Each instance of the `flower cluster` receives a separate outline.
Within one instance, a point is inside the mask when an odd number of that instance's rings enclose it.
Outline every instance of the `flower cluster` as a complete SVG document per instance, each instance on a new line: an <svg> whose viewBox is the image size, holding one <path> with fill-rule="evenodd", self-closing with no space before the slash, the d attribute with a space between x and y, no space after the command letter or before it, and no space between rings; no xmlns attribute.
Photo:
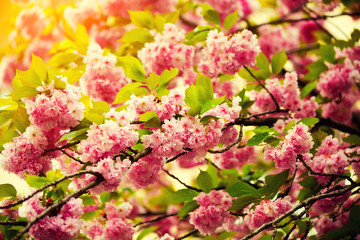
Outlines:
<svg viewBox="0 0 360 240"><path fill-rule="evenodd" d="M198 229L201 234L208 235L215 233L217 229L223 225L224 219L230 215L230 213L226 212L232 205L232 199L228 193L221 191L216 191L214 190L207 194L202 192L200 195L194 198L198 203L201 206L194 211L190 213L190 223L194 225L196 229Z"/></svg>
<svg viewBox="0 0 360 240"><path fill-rule="evenodd" d="M195 48L192 46L186 45L182 43L185 38L185 31L179 28L173 24L167 23L164 27L162 34L159 33L155 35L155 41L150 43L145 43L145 46L138 52L138 56L144 66L145 70L149 73L153 72L157 74L161 74L165 69L178 68L181 72L193 66L193 61Z"/></svg>
<svg viewBox="0 0 360 240"><path fill-rule="evenodd" d="M114 101L119 90L124 86L130 83L130 79L126 76L122 68L115 65L117 60L115 56L111 54L104 56L104 52L99 45L94 43L89 45L87 55L84 59L84 61L87 65L86 66L85 72L80 79L80 87L84 94L91 96L94 100L99 101L104 101L110 104Z"/></svg>
<svg viewBox="0 0 360 240"><path fill-rule="evenodd" d="M72 198L62 207L58 215L54 216L47 216L41 219L32 226L29 232L29 235L38 240L57 239L61 240L65 239L67 240L74 239L80 231L81 226L84 222L80 218L83 213L83 207L81 199L76 199ZM45 209L38 198L34 197L23 204L19 209L19 215L22 217L26 217L30 220L32 220Z"/></svg>
<svg viewBox="0 0 360 240"><path fill-rule="evenodd" d="M98 125L94 124L90 126L90 130L88 130L88 138L80 142L78 149L82 154L81 156L81 160L87 162L96 162L103 158L112 157L112 155L121 153L123 151L128 147L130 147L134 145L138 139L138 132L134 131L134 127L130 126L125 126L121 127L114 121L110 120L106 120L104 124Z"/></svg>
<svg viewBox="0 0 360 240"><path fill-rule="evenodd" d="M303 123L299 123L292 128L285 137L285 140L281 142L279 146L275 148L271 148L265 151L265 159L274 161L276 166L280 168L288 169L292 169L296 167L296 160L298 154L304 154L308 152L312 148L313 144L312 138L309 132L309 128L305 125Z"/></svg>
<svg viewBox="0 0 360 240"><path fill-rule="evenodd" d="M232 75L239 71L244 66L252 66L255 62L255 57L259 54L260 50L256 36L246 29L229 38L222 33L215 30L209 31L206 41L206 47L202 51L202 57L198 67L200 72L209 76L216 76L221 73L226 74L230 74Z"/></svg>
<svg viewBox="0 0 360 240"><path fill-rule="evenodd" d="M65 89L56 89L53 81L45 88L39 88L41 93L33 97L21 98L25 105L31 123L40 127L43 131L48 131L55 128L65 129L76 126L84 116L83 111L85 107L83 103L79 101L81 97L80 90L78 87L68 84L66 85ZM60 79L66 81L65 76Z"/></svg>

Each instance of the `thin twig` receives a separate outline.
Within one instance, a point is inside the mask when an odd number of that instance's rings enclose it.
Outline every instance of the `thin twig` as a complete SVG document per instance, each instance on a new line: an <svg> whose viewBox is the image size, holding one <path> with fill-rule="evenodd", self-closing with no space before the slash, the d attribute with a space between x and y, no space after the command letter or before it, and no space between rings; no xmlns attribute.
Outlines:
<svg viewBox="0 0 360 240"><path fill-rule="evenodd" d="M61 149L59 150L73 160L81 164L85 164L86 163L74 157L68 153L63 149Z"/></svg>
<svg viewBox="0 0 360 240"><path fill-rule="evenodd" d="M323 199L342 195L347 192L359 186L360 186L360 181L355 183L347 186L342 189L335 192L320 194L309 198L305 200L283 214L279 217L275 219L274 220L264 224L260 227L242 238L240 239L245 240L250 239L255 236L259 233L277 223L281 221L295 212L300 209L307 206L311 205L317 201L321 199Z"/></svg>
<svg viewBox="0 0 360 240"><path fill-rule="evenodd" d="M45 150L43 154L47 154L46 153L55 151L64 149L69 148L76 145L80 143L80 141L75 141L77 142L69 143L61 147L57 147L52 149Z"/></svg>
<svg viewBox="0 0 360 240"><path fill-rule="evenodd" d="M19 222L9 221L0 221L0 225L11 226L25 226L29 223L28 222L24 221Z"/></svg>
<svg viewBox="0 0 360 240"><path fill-rule="evenodd" d="M63 178L58 179L50 183L45 185L26 197L16 202L7 204L8 205L0 206L0 209L6 209L20 204L28 200L38 193L43 191L44 190L49 187L54 186L63 181L67 179L75 177L86 174L91 174L97 176L101 176L100 173L99 173L92 171L81 171L74 173L63 177Z"/></svg>
<svg viewBox="0 0 360 240"><path fill-rule="evenodd" d="M265 91L269 94L273 101L276 106L276 109L279 110L280 108L280 107L277 101L273 95L260 80L258 80L252 72L245 66L244 65L244 69L246 69L249 74L254 78Z"/></svg>
<svg viewBox="0 0 360 240"><path fill-rule="evenodd" d="M167 160L166 163L170 163L170 162L174 161L181 156L186 154L187 153L192 150L191 148L189 151L185 151L181 153L180 153L177 155Z"/></svg>
<svg viewBox="0 0 360 240"><path fill-rule="evenodd" d="M137 226L149 223L152 223L162 220L162 219L174 216L175 216L179 213L172 213L174 214L170 214L162 216L159 217L148 221L141 222L137 224L134 225L134 227L138 227Z"/></svg>
<svg viewBox="0 0 360 240"><path fill-rule="evenodd" d="M329 174L317 172L314 172L305 162L302 157L302 155L298 155L298 158L303 164L309 172L310 174L314 175L330 177L337 177L349 180L351 183L355 183L354 180L351 179L351 177L342 175L340 174Z"/></svg>
<svg viewBox="0 0 360 240"><path fill-rule="evenodd" d="M203 191L199 189L188 185L180 180L180 179L173 175L168 171L165 169L162 170L166 173L166 174L179 182L179 183L188 188L194 190L198 192L202 192Z"/></svg>
<svg viewBox="0 0 360 240"><path fill-rule="evenodd" d="M192 235L198 232L198 230L195 230L181 237L176 239L177 240L181 240L191 236Z"/></svg>
<svg viewBox="0 0 360 240"><path fill-rule="evenodd" d="M223 153L227 151L231 148L237 144L241 142L243 135L243 130L242 132L243 126L244 125L240 125L240 128L239 135L236 141L233 143L222 149L218 150L208 150L209 153L213 153L214 154L219 153Z"/></svg>
<svg viewBox="0 0 360 240"><path fill-rule="evenodd" d="M47 208L45 210L35 217L35 219L29 222L28 223L13 239L14 240L20 240L24 234L26 234L30 229L33 225L53 211L59 209L65 204L72 198L77 198L88 191L90 189L96 186L102 182L104 181L104 179L101 174L97 173L97 179L94 181L83 187L75 192L64 198Z"/></svg>

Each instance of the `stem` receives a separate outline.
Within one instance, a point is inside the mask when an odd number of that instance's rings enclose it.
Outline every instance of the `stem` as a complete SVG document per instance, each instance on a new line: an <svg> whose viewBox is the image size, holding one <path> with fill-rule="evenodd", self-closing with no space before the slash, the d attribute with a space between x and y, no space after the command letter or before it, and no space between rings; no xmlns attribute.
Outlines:
<svg viewBox="0 0 360 240"><path fill-rule="evenodd" d="M78 172L68 175L53 182L45 185L26 197L16 202L5 205L4 206L0 206L0 209L4 209L12 207L20 204L28 200L38 193L43 191L44 190L49 187L54 186L63 181L67 179L79 176L85 174L90 174L94 175L98 177L102 177L103 176L99 173L91 171L81 171L79 172Z"/></svg>
<svg viewBox="0 0 360 240"><path fill-rule="evenodd" d="M0 225L15 226L25 226L29 223L27 222L18 222L4 221L0 221Z"/></svg>
<svg viewBox="0 0 360 240"><path fill-rule="evenodd" d="M175 216L179 213L173 213L175 214L170 214L162 216L159 217L152 220L141 222L137 224L134 225L134 227L138 227L137 226L149 223L152 223L162 220L162 219L174 216Z"/></svg>
<svg viewBox="0 0 360 240"><path fill-rule="evenodd" d="M187 234L181 237L176 239L177 240L181 240L191 236L192 235L198 232L198 230L193 230L195 231L190 232Z"/></svg>
<svg viewBox="0 0 360 240"><path fill-rule="evenodd" d="M245 66L244 67L253 78L258 82L261 87L265 89L265 90L270 96L274 102L275 106L276 104L276 109L279 110L280 110L280 107L277 101L273 95L260 80L258 80L252 72Z"/></svg>
<svg viewBox="0 0 360 240"><path fill-rule="evenodd" d="M164 169L162 170L169 176L176 180L181 184L190 189L194 190L198 192L202 192L202 190L196 188L188 185L180 180L180 179L173 175L168 171Z"/></svg>
<svg viewBox="0 0 360 240"><path fill-rule="evenodd" d="M94 181L83 187L72 194L62 199L55 204L47 208L42 212L38 215L37 215L35 219L29 222L28 223L25 228L24 228L12 239L15 240L20 240L24 234L26 234L34 224L46 216L53 211L59 209L65 204L72 198L77 198L88 191L90 189L96 186L105 180L104 179L100 174L97 174L97 179Z"/></svg>
<svg viewBox="0 0 360 240"><path fill-rule="evenodd" d="M240 128L239 135L236 141L233 143L222 149L218 150L208 150L209 153L214 153L212 154L219 153L223 153L227 151L231 148L237 144L242 140L243 134L243 125L240 125Z"/></svg>
<svg viewBox="0 0 360 240"><path fill-rule="evenodd" d="M301 203L300 203L279 217L275 219L274 220L264 224L260 227L254 231L242 238L240 239L245 240L250 239L255 236L259 233L277 223L281 221L298 210L304 207L311 205L317 201L321 199L323 199L342 195L347 192L359 186L360 186L360 182L356 182L356 183L350 185L342 189L335 192L327 193L322 194L311 197L305 200Z"/></svg>
<svg viewBox="0 0 360 240"><path fill-rule="evenodd" d="M68 153L63 149L60 149L61 152L68 156L68 157L81 164L85 164L86 163L74 157Z"/></svg>

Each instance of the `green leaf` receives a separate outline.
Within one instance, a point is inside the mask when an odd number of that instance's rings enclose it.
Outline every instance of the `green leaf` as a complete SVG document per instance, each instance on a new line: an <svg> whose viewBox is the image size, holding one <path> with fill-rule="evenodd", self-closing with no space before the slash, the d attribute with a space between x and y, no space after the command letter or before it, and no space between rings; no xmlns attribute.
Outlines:
<svg viewBox="0 0 360 240"><path fill-rule="evenodd" d="M26 109L20 105L18 105L18 108L14 114L13 118L13 122L17 130L18 129L21 133L25 132L26 128L30 125L29 116L27 113Z"/></svg>
<svg viewBox="0 0 360 240"><path fill-rule="evenodd" d="M263 69L269 71L269 61L265 54L261 53L255 58L256 62L256 66L261 69Z"/></svg>
<svg viewBox="0 0 360 240"><path fill-rule="evenodd" d="M231 197L238 197L244 195L254 195L260 197L262 197L261 196L255 188L248 184L243 182L236 182L236 183L227 188L227 191Z"/></svg>
<svg viewBox="0 0 360 240"><path fill-rule="evenodd" d="M174 204L183 202L190 201L199 194L198 192L191 189L182 189L173 193L172 192L171 199L171 203L175 203Z"/></svg>
<svg viewBox="0 0 360 240"><path fill-rule="evenodd" d="M259 190L260 193L270 197L271 198L275 196L278 192L280 188L286 181L289 175L289 170L287 170L275 175L269 175L265 177L265 181L267 185Z"/></svg>
<svg viewBox="0 0 360 240"><path fill-rule="evenodd" d="M216 29L215 27L211 26L207 25L209 26L197 26L193 31L189 31L185 36L185 44L192 45L198 42L205 41L210 30Z"/></svg>
<svg viewBox="0 0 360 240"><path fill-rule="evenodd" d="M189 215L187 214L193 211L199 207L200 205L196 202L198 201L193 200L192 201L185 203L183 207L179 210L178 216L180 216L179 220L182 220L184 219Z"/></svg>
<svg viewBox="0 0 360 240"><path fill-rule="evenodd" d="M100 216L101 212L100 210L95 210L97 211L89 211L84 213L81 217L81 219L86 220L86 221L91 220L99 216Z"/></svg>
<svg viewBox="0 0 360 240"><path fill-rule="evenodd" d="M246 144L246 146L254 146L258 145L264 141L269 135L268 133L257 133L251 138L250 138Z"/></svg>
<svg viewBox="0 0 360 240"><path fill-rule="evenodd" d="M146 122L151 119L155 117L158 117L157 113L153 111L149 111L145 113L140 115L139 120L139 121Z"/></svg>
<svg viewBox="0 0 360 240"><path fill-rule="evenodd" d="M333 46L329 45L321 45L318 53L321 58L325 61L329 62L330 63L334 63L335 61L335 51Z"/></svg>
<svg viewBox="0 0 360 240"><path fill-rule="evenodd" d="M286 125L284 129L284 133L287 134L290 129L292 129L295 124L296 119L295 121L295 119L293 120Z"/></svg>
<svg viewBox="0 0 360 240"><path fill-rule="evenodd" d="M245 68L241 68L238 73L239 75L239 76L248 81L256 81L256 79L252 76L251 75Z"/></svg>
<svg viewBox="0 0 360 240"><path fill-rule="evenodd" d="M160 15L157 12L154 19L154 26L157 32L162 33L164 29L164 26L166 22L166 18L165 17Z"/></svg>
<svg viewBox="0 0 360 240"><path fill-rule="evenodd" d="M343 141L349 143L353 145L360 145L360 136L356 135L350 135L348 136L344 138L343 137Z"/></svg>
<svg viewBox="0 0 360 240"><path fill-rule="evenodd" d="M152 233L158 229L160 227L158 226L153 226L146 228L137 236L136 240L140 240L144 239L144 237L151 233Z"/></svg>
<svg viewBox="0 0 360 240"><path fill-rule="evenodd" d="M54 86L57 90L58 89L64 90L66 87L66 82L64 82L60 76L55 76L54 81Z"/></svg>
<svg viewBox="0 0 360 240"><path fill-rule="evenodd" d="M75 44L76 48L80 54L85 55L87 54L87 48L89 44L89 35L87 34L87 30L85 27L85 26L79 24L77 27L75 34Z"/></svg>
<svg viewBox="0 0 360 240"><path fill-rule="evenodd" d="M321 59L317 61L313 62L308 65L307 67L309 71L309 73L305 75L304 79L307 80L311 80L316 78L323 72L327 70L328 70L328 68Z"/></svg>
<svg viewBox="0 0 360 240"><path fill-rule="evenodd" d="M281 52L277 53L272 57L271 62L272 69L272 73L276 75L280 73L286 63L288 59L286 54L283 49Z"/></svg>
<svg viewBox="0 0 360 240"><path fill-rule="evenodd" d="M220 17L218 13L208 4L204 3L206 4L202 4L201 6L203 10L201 14L203 15L205 21L212 23L216 25L219 25L220 23Z"/></svg>
<svg viewBox="0 0 360 240"><path fill-rule="evenodd" d="M158 86L160 77L155 73L151 73L149 77L146 78L146 82L148 87L149 87L150 90L154 90Z"/></svg>
<svg viewBox="0 0 360 240"><path fill-rule="evenodd" d="M207 115L205 116L200 119L200 123L204 124L204 125L208 124L211 120L212 119L216 120L215 121L221 118L215 116L209 115Z"/></svg>
<svg viewBox="0 0 360 240"><path fill-rule="evenodd" d="M318 185L318 183L315 177L311 176L310 176L308 177L307 177L298 183L303 187L306 188L316 188Z"/></svg>
<svg viewBox="0 0 360 240"><path fill-rule="evenodd" d="M166 19L167 24L168 23L171 23L175 24L178 20L180 15L180 10L176 10L176 11L171 12L164 15Z"/></svg>
<svg viewBox="0 0 360 240"><path fill-rule="evenodd" d="M308 83L302 90L300 95L301 99L304 99L312 90L316 88L317 84L317 81L313 81L313 82Z"/></svg>
<svg viewBox="0 0 360 240"><path fill-rule="evenodd" d="M32 60L30 65L30 69L34 71L37 74L38 78L39 79L34 79L34 84L41 86L42 84L42 82L47 82L47 70L44 62L41 58L37 56L32 53Z"/></svg>
<svg viewBox="0 0 360 240"><path fill-rule="evenodd" d="M224 231L226 232L222 232L218 237L217 240L225 240L230 238L238 234L237 232L230 232Z"/></svg>
<svg viewBox="0 0 360 240"><path fill-rule="evenodd" d="M253 132L258 133L274 133L279 134L278 131L272 128L270 128L267 126L262 126L258 127L254 129L253 128Z"/></svg>
<svg viewBox="0 0 360 240"><path fill-rule="evenodd" d="M143 95L141 94L145 95L148 93L147 89L146 89L140 86L145 86L141 83L139 82L135 82L126 85L120 89L120 90L117 94L116 98L113 103L114 104L123 103L130 99L130 97L133 93L134 94L138 96Z"/></svg>
<svg viewBox="0 0 360 240"><path fill-rule="evenodd" d="M212 181L212 187L215 188L218 186L219 182L219 178L218 171L214 165L212 164L208 164L208 166L206 170L206 172L208 172L211 177Z"/></svg>
<svg viewBox="0 0 360 240"><path fill-rule="evenodd" d="M318 118L304 118L302 119L298 122L296 124L302 123L307 126L310 127L314 125L320 121Z"/></svg>
<svg viewBox="0 0 360 240"><path fill-rule="evenodd" d="M144 126L142 127L147 128L154 128L161 127L161 121L159 117L154 117L150 119L144 124Z"/></svg>
<svg viewBox="0 0 360 240"><path fill-rule="evenodd" d="M170 70L165 69L160 76L159 84L164 84L168 82L172 79L178 75L179 71L178 69L174 68L170 68Z"/></svg>
<svg viewBox="0 0 360 240"><path fill-rule="evenodd" d="M208 193L212 190L213 186L212 179L209 173L205 171L200 171L200 173L197 178L197 183L200 189L207 193Z"/></svg>
<svg viewBox="0 0 360 240"><path fill-rule="evenodd" d="M199 104L192 106L187 112L187 113L189 116L193 116L193 117L199 114L200 114L200 113L202 106Z"/></svg>
<svg viewBox="0 0 360 240"><path fill-rule="evenodd" d="M84 128L82 129L81 129L67 133L68 134L64 134L58 142L64 141L65 140L70 139L70 140L85 133L90 129L88 128Z"/></svg>
<svg viewBox="0 0 360 240"><path fill-rule="evenodd" d="M260 202L261 198L260 199L258 195L247 194L245 195L239 196L238 198L233 201L233 205L232 206L229 210L230 211L239 211L246 207L252 203L256 203Z"/></svg>
<svg viewBox="0 0 360 240"><path fill-rule="evenodd" d="M200 115L201 114L202 114L215 107L223 103L226 99L226 97L224 96L219 98L209 100L204 103L201 109Z"/></svg>
<svg viewBox="0 0 360 240"><path fill-rule="evenodd" d="M212 85L211 78L207 76L202 74L198 74L196 81L196 85L198 89L199 95L199 102L201 103L205 103L205 102L214 98L213 88Z"/></svg>
<svg viewBox="0 0 360 240"><path fill-rule="evenodd" d="M82 57L77 54L70 52L61 52L52 56L48 63L48 65L53 67L54 68L68 68L70 63L76 62L82 59Z"/></svg>
<svg viewBox="0 0 360 240"><path fill-rule="evenodd" d="M153 29L154 27L154 19L153 14L149 11L132 11L128 10L128 11L130 15L130 19L133 24L139 27L141 27L149 29Z"/></svg>
<svg viewBox="0 0 360 240"><path fill-rule="evenodd" d="M0 184L0 199L7 197L16 197L17 193L17 191L15 187L13 185L9 184Z"/></svg>
<svg viewBox="0 0 360 240"><path fill-rule="evenodd" d="M22 87L14 89L13 92L8 96L11 96L14 101L18 101L25 97L31 97L36 96L39 92L35 89L37 88L33 87L25 86L26 87Z"/></svg>
<svg viewBox="0 0 360 240"><path fill-rule="evenodd" d="M121 57L118 57L118 62L119 60L120 64L124 70L125 74L131 79L141 82L145 82L145 71L140 62L137 58L130 56L125 56Z"/></svg>
<svg viewBox="0 0 360 240"><path fill-rule="evenodd" d="M143 43L150 42L154 40L154 38L150 33L149 31L143 28L135 28L137 29L132 29L126 32L125 33L119 41L123 42L124 43L129 43L138 42Z"/></svg>
<svg viewBox="0 0 360 240"><path fill-rule="evenodd" d="M50 182L47 178L33 175L26 175L26 180L27 184L31 187L33 187L38 189L44 186Z"/></svg>
<svg viewBox="0 0 360 240"><path fill-rule="evenodd" d="M237 10L230 14L226 16L225 20L224 21L224 28L227 30L229 30L237 21L239 17L238 12L238 8Z"/></svg>
<svg viewBox="0 0 360 240"><path fill-rule="evenodd" d="M190 85L185 91L185 103L191 107L197 104L198 104L199 100L197 87L194 85ZM201 105L200 107L199 111L201 109Z"/></svg>

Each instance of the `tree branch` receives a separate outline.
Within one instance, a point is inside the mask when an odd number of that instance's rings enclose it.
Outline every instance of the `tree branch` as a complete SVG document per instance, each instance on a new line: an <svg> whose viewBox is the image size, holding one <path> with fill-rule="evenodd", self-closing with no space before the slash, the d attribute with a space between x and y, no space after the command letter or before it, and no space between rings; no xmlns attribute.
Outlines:
<svg viewBox="0 0 360 240"><path fill-rule="evenodd" d="M65 204L72 198L77 198L88 191L90 189L96 186L102 182L104 181L104 179L101 174L97 173L97 179L73 193L57 202L56 204L52 205L44 210L44 211L37 215L35 219L29 222L28 223L25 228L24 228L12 239L15 240L20 240L23 235L27 233L34 224L43 218L51 212L62 207Z"/></svg>
<svg viewBox="0 0 360 240"><path fill-rule="evenodd" d="M80 171L66 176L62 178L55 180L55 181L45 185L26 197L16 202L12 203L2 206L0 206L0 209L4 209L12 207L20 204L28 200L38 193L43 191L44 190L49 187L54 186L63 181L67 179L75 177L86 174L91 174L97 176L102 176L101 174L93 171Z"/></svg>
<svg viewBox="0 0 360 240"><path fill-rule="evenodd" d="M185 186L187 188L194 190L198 192L202 192L203 191L199 189L188 185L180 180L180 179L173 175L168 171L165 169L162 170L169 176L176 180L181 184Z"/></svg>
<svg viewBox="0 0 360 240"><path fill-rule="evenodd" d="M148 221L141 222L137 224L134 225L134 227L138 227L137 226L149 223L152 223L162 220L162 219L174 216L175 216L179 213L172 213L174 214L170 214L162 216L159 217Z"/></svg>

